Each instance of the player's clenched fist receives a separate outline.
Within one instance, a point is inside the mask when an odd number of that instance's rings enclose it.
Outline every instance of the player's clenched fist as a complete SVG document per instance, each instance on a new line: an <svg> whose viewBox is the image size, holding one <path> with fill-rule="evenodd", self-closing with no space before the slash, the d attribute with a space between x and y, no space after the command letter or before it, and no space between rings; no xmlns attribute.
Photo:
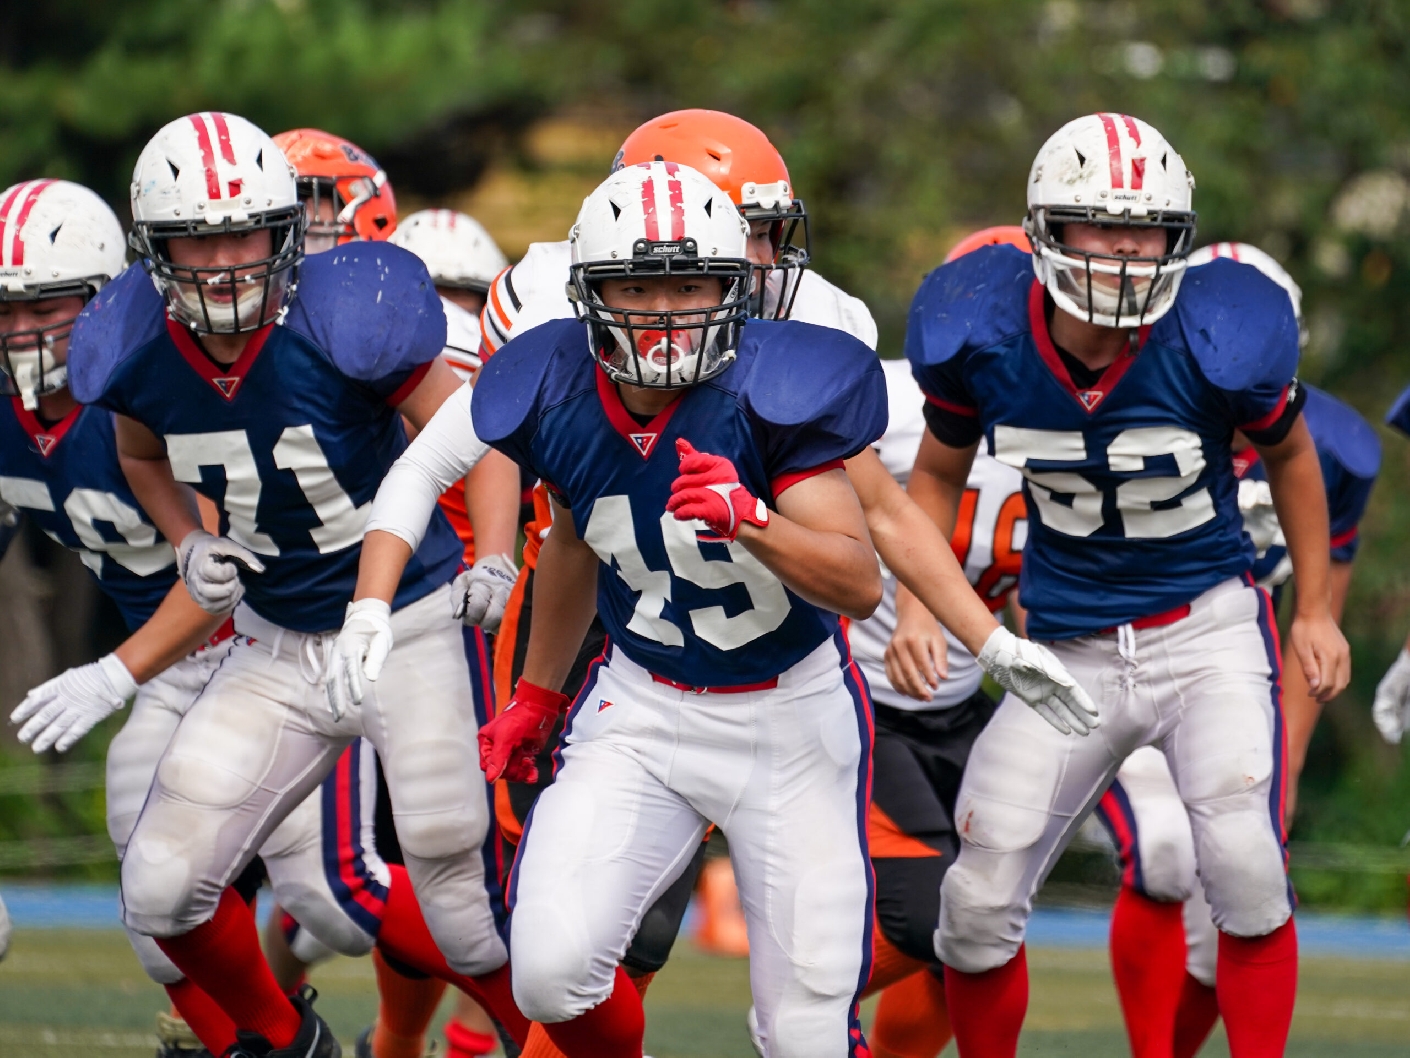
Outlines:
<svg viewBox="0 0 1410 1058"><path fill-rule="evenodd" d="M203 610L214 615L228 614L235 609L245 592L239 573L242 569L257 573L264 572L264 565L252 552L225 537L218 537L202 529L196 529L185 536L177 550L179 571L192 598Z"/></svg>
<svg viewBox="0 0 1410 1058"><path fill-rule="evenodd" d="M665 508L681 521L700 519L722 539L734 541L742 524L748 523L761 528L768 524L769 512L764 503L753 495L740 482L737 470L728 458L696 451L688 440L682 438L675 441L680 463L680 474L671 485L672 494Z"/></svg>
<svg viewBox="0 0 1410 1058"><path fill-rule="evenodd" d="M511 781L532 783L538 780L536 758L545 746L557 719L571 704L568 696L531 683L521 677L516 685L513 697L503 712L483 726L478 733L481 766L491 783L503 776Z"/></svg>

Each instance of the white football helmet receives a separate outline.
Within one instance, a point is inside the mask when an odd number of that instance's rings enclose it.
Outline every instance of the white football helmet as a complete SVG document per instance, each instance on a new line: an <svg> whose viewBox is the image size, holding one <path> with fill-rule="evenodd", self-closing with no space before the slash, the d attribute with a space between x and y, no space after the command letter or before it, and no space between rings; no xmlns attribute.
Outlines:
<svg viewBox="0 0 1410 1058"><path fill-rule="evenodd" d="M174 319L201 333L238 333L256 330L277 319L293 295L298 263L302 261L306 218L297 194L295 170L269 136L239 115L202 111L179 118L162 128L143 149L135 167L131 189L134 249L141 254ZM171 262L168 239L260 230L271 231L271 254L235 268L181 266Z"/></svg>
<svg viewBox="0 0 1410 1058"><path fill-rule="evenodd" d="M1291 299L1299 331L1300 346L1305 346L1309 338L1302 312L1302 293L1298 284L1280 263L1266 252L1251 244L1239 242L1218 242L1196 249L1189 257L1187 265L1191 268L1208 263L1216 258L1226 258L1252 265L1285 290Z"/></svg>
<svg viewBox="0 0 1410 1058"><path fill-rule="evenodd" d="M125 267L125 243L120 223L111 208L92 190L71 182L51 179L20 182L0 194L0 301L25 301L78 296L86 302ZM26 410L36 409L39 396L60 390L67 381L66 365L61 361L77 312L43 327L0 334L0 380L6 393L20 396Z"/></svg>
<svg viewBox="0 0 1410 1058"><path fill-rule="evenodd" d="M693 385L723 371L734 359L740 327L749 310L751 265L746 258L748 223L727 195L696 170L670 162L650 162L625 167L612 174L586 198L569 237L571 254L570 287L578 317L589 321L593 350L608 377L634 386L672 388ZM669 276L719 277L724 291L718 304L686 310L626 311L606 305L600 294L603 279Z"/></svg>
<svg viewBox="0 0 1410 1058"><path fill-rule="evenodd" d="M1100 326L1134 328L1154 323L1172 307L1192 246L1196 216L1191 207L1194 180L1180 156L1154 127L1128 115L1101 113L1074 119L1048 139L1034 161L1028 181L1026 230L1033 247L1033 269L1061 310ZM1063 226L1070 223L1164 229L1167 238L1164 253L1148 257L1098 254L1077 249L1063 241Z"/></svg>
<svg viewBox="0 0 1410 1058"><path fill-rule="evenodd" d="M388 241L413 253L423 261L437 286L466 289L484 294L500 271L507 267L509 262L488 232L477 220L465 213L447 209L428 209L416 212L402 220Z"/></svg>

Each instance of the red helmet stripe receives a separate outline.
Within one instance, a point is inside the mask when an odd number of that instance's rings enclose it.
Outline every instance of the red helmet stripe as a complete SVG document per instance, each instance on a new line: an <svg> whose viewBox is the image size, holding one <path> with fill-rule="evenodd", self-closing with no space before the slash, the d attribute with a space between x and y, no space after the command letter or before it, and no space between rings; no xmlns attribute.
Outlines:
<svg viewBox="0 0 1410 1058"><path fill-rule="evenodd" d="M192 114L189 119L196 130L198 145L201 152L205 175L208 197L213 200L221 198L221 193L209 131L201 114Z"/></svg>
<svg viewBox="0 0 1410 1058"><path fill-rule="evenodd" d="M1124 188L1124 180L1121 148L1118 131L1113 116L1104 112L1098 115L1103 125L1106 135L1109 151L1110 178L1114 189Z"/></svg>
<svg viewBox="0 0 1410 1058"><path fill-rule="evenodd" d="M1128 132L1136 146L1141 146L1141 137L1134 118L1128 115L1122 115L1122 119Z"/></svg>
<svg viewBox="0 0 1410 1058"><path fill-rule="evenodd" d="M683 202L683 188L680 179L673 175L668 182L668 194L671 212L671 233L669 237L672 241L683 239L685 235L685 224Z"/></svg>
<svg viewBox="0 0 1410 1058"><path fill-rule="evenodd" d="M23 227L33 207L46 188L55 182L53 179L31 181L15 222L12 239L11 264L17 266L23 264L25 245L22 238Z"/></svg>
<svg viewBox="0 0 1410 1058"><path fill-rule="evenodd" d="M659 241L659 225L657 213L655 185L653 177L649 176L642 183L641 192L645 223L645 239L652 241Z"/></svg>
<svg viewBox="0 0 1410 1058"><path fill-rule="evenodd" d="M228 125L224 113L218 112L212 112L212 118L216 131L222 157L229 165L234 165L236 160L231 141Z"/></svg>
<svg viewBox="0 0 1410 1058"><path fill-rule="evenodd" d="M1141 190L1143 186L1144 167L1146 159L1142 157L1133 157L1131 164L1132 169L1131 190Z"/></svg>
<svg viewBox="0 0 1410 1058"><path fill-rule="evenodd" d="M32 186L33 181L29 181L16 185L0 205L0 255L3 255L5 243L4 239L7 221L11 207L18 196ZM5 263L2 256L0 258L0 263Z"/></svg>

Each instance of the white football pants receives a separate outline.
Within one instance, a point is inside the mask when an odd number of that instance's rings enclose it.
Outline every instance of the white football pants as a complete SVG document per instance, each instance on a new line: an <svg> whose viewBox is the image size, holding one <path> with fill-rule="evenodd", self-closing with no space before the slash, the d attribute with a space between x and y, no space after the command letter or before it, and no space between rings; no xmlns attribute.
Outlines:
<svg viewBox="0 0 1410 1058"><path fill-rule="evenodd" d="M870 711L860 674L834 639L781 675L774 689L731 693L681 691L660 682L614 647L593 665L568 722L555 780L540 796L526 826L510 885L513 986L516 1001L528 1018L549 1023L566 1021L602 1003L612 991L615 971L646 910L686 867L711 821L726 835L748 927L751 985L765 1055L769 1058L844 1058L862 1044L855 1000L869 973L873 895L864 828L870 764Z"/></svg>
<svg viewBox="0 0 1410 1058"><path fill-rule="evenodd" d="M1153 900L1182 903L1187 947L1186 970L1207 987L1214 987L1217 956L1217 931L1202 887L1198 885L1193 836L1190 820L1163 753L1151 746L1139 748L1126 759L1096 810L1114 840L1119 854L1123 883Z"/></svg>
<svg viewBox="0 0 1410 1058"><path fill-rule="evenodd" d="M1034 895L1063 849L1132 751L1153 744L1164 754L1188 815L1200 880L1218 928L1234 936L1261 937L1282 925L1293 912L1285 866L1282 800L1285 772L1276 633L1266 592L1234 578L1194 599L1189 617L1164 627L1086 636L1047 644L1099 705L1102 725L1088 736L1061 735L1021 701L1009 694L975 744L962 785L956 813L962 840L960 855L944 878L935 950L944 963L970 974L995 968L1011 960L1022 942Z"/></svg>
<svg viewBox="0 0 1410 1058"><path fill-rule="evenodd" d="M132 929L154 937L182 935L213 916L221 892L289 816L316 789L345 747L360 734L380 753L405 862L428 926L451 967L475 976L503 966L508 955L494 925L480 847L490 823L483 777L477 766L476 721L461 624L451 616L451 591L449 584L391 615L396 644L364 703L334 723L322 683L326 655L337 632L306 634L273 626L242 604L234 616L240 639L178 727L159 765L152 791L137 821L122 864L123 921ZM327 942L313 922L304 923Z"/></svg>

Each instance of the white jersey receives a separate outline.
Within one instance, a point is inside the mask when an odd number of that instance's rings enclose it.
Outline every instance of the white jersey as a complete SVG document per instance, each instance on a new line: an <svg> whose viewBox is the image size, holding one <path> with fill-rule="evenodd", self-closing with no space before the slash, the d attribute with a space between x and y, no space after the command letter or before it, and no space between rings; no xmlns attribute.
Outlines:
<svg viewBox="0 0 1410 1058"><path fill-rule="evenodd" d="M447 323L447 341L441 355L462 381L472 381L482 363L480 353L481 339L480 322L477 316L442 296L441 300Z"/></svg>
<svg viewBox="0 0 1410 1058"><path fill-rule="evenodd" d="M969 581L993 611L1001 608L1017 583L1022 549L1028 531L1021 472L997 461L982 449L977 453L960 506L952 545ZM871 618L851 624L849 636L854 656L868 679L875 702L910 711L946 709L966 700L979 687L983 674L976 660L947 630L949 674L929 702L921 702L897 692L886 677L883 657L896 625L895 595L897 580L883 565L884 598ZM885 468L904 486L907 482L926 426L923 417L924 396L913 378L907 360L883 361L888 390L889 422L885 435L874 445Z"/></svg>
<svg viewBox="0 0 1410 1058"><path fill-rule="evenodd" d="M555 319L572 318L575 314L566 292L571 261L569 242L531 244L520 262L501 272L492 285L481 318L484 352L491 355L515 334ZM876 349L878 329L866 304L838 288L811 270L804 271L789 319L843 330Z"/></svg>

